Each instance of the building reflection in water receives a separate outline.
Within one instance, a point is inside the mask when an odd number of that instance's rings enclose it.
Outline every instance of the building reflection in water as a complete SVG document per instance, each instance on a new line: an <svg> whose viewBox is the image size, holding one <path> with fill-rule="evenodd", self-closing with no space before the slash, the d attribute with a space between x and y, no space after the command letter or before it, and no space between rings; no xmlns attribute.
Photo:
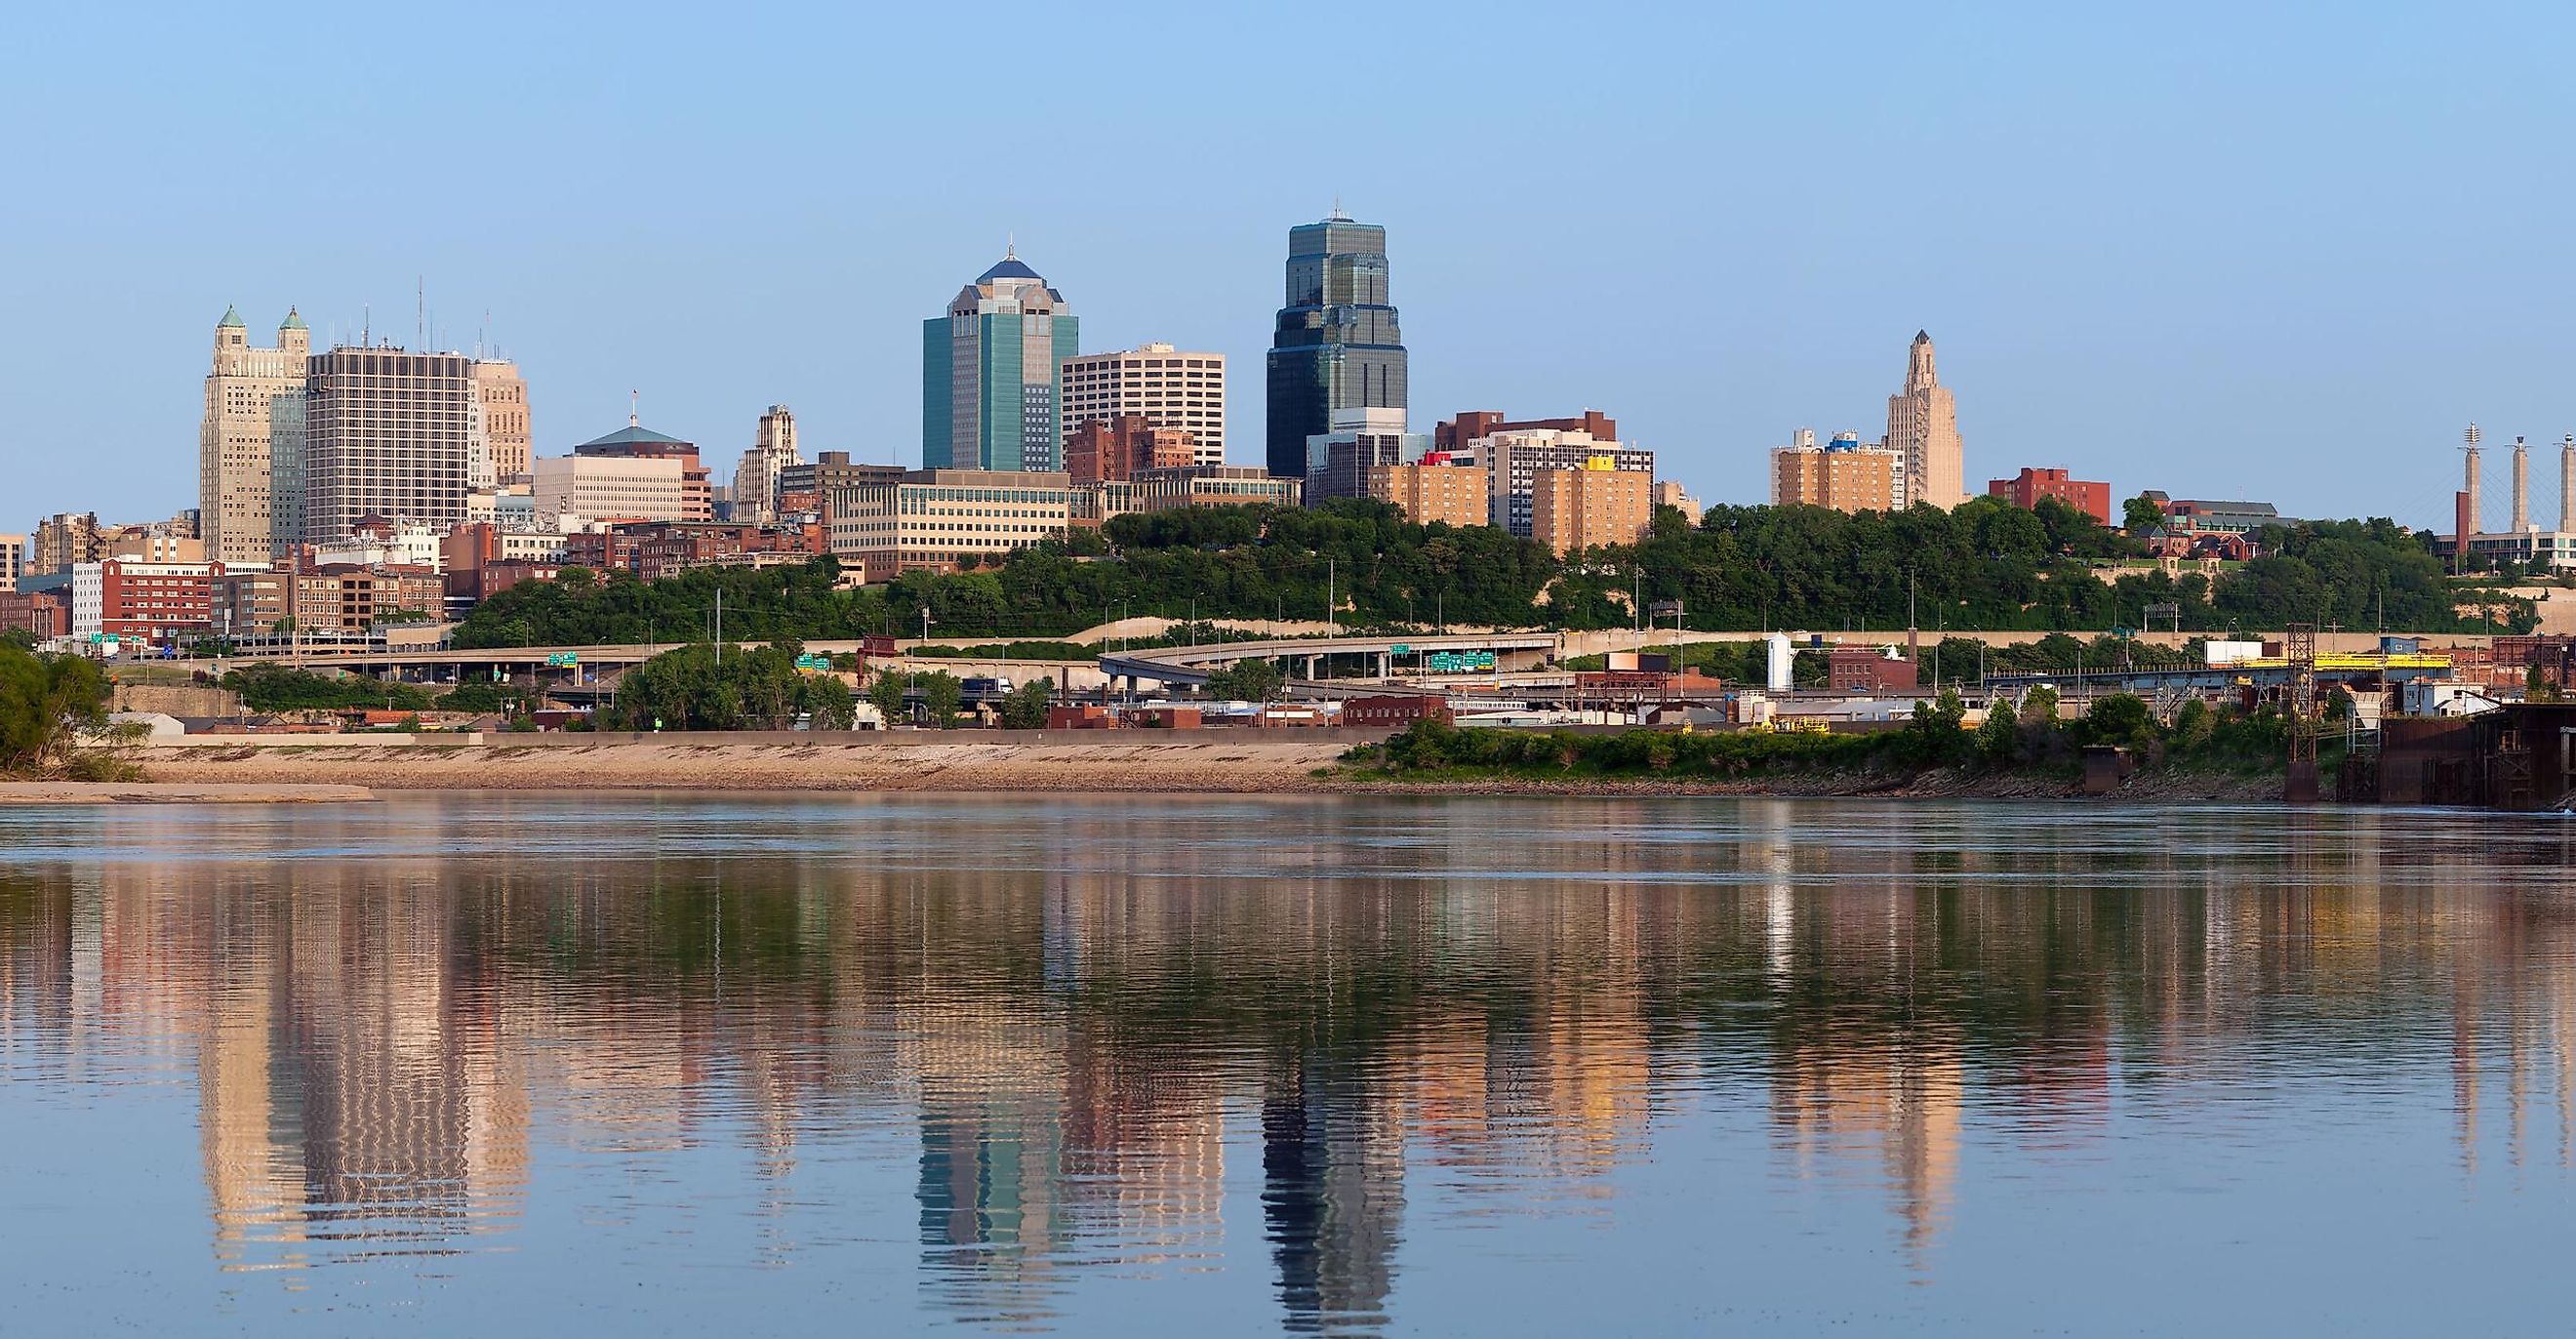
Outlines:
<svg viewBox="0 0 2576 1339"><path fill-rule="evenodd" d="M299 1276L341 1260L466 1253L505 1243L546 1163L572 1151L644 1167L723 1138L746 1144L777 1260L798 1250L797 1183L812 1151L885 1135L911 1148L923 1302L960 1320L1044 1327L1082 1270L1137 1276L1265 1266L1291 1329L1368 1330L1401 1312L1405 1242L1430 1213L1475 1216L1485 1187L1562 1212L1616 1213L1615 1174L1654 1155L1665 1113L1755 1098L1781 1173L1870 1186L1886 1205L1889 1248L1930 1275L1972 1142L2048 1157L2099 1146L2115 1113L2186 1115L2321 1048L2447 1073L2465 1175L2498 1122L2512 1163L2576 1160L2576 1004L2563 837L2429 839L2401 815L2192 811L2078 824L2000 807L1606 803L1247 808L1241 805L883 804L855 831L834 811L734 809L643 854L619 849L613 810L520 857L440 854L459 822L505 828L528 815L455 803L296 819L295 841L349 858L262 859L279 831L226 837L203 816L120 817L112 848L172 855L0 862L0 1077L63 1078L159 1057L193 1069L213 1254L225 1269Z"/></svg>

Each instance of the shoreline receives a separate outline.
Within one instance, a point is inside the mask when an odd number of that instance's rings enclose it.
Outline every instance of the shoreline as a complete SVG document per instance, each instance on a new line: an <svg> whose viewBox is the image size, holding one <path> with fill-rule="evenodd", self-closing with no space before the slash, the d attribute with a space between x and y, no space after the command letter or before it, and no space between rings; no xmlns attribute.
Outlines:
<svg viewBox="0 0 2576 1339"><path fill-rule="evenodd" d="M270 738L139 750L146 783L116 795L64 796L55 802L232 801L378 798L388 792L477 790L1086 793L1143 792L1228 794L1835 798L2278 802L2279 776L2143 770L2108 794L2086 796L2074 776L1940 772L1901 777L1875 773L1788 772L1744 778L1479 774L1404 777L1346 766L1341 759L1354 740L1299 731L1223 732L1117 731L1014 736L983 732L866 737L766 736L758 740L688 735L436 743L436 737L324 746ZM20 783L18 788L70 792L72 783Z"/></svg>
<svg viewBox="0 0 2576 1339"><path fill-rule="evenodd" d="M382 797L367 787L346 784L299 782L234 783L228 782L196 783L149 780L140 782L39 781L0 781L0 807L17 806L120 804L263 804L372 802Z"/></svg>

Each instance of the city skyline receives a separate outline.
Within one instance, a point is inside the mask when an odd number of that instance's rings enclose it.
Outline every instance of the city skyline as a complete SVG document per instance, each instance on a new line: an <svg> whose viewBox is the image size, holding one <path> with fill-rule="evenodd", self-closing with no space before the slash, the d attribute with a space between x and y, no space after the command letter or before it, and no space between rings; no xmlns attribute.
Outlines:
<svg viewBox="0 0 2576 1339"><path fill-rule="evenodd" d="M1375 37L1387 62L1565 60L1601 76L1582 107L1447 106L1427 89L1383 94L1408 136L1330 155L1287 153L1304 115L1239 93L1296 63L1264 16L1231 37L1158 38L1117 68L1174 55L1166 84L1103 89L1081 111L1116 120L1199 94L1218 112L1159 141L1107 145L1112 169L1192 157L1202 173L1174 207L1140 211L1121 171L957 176L944 166L1005 118L971 107L907 135L870 137L847 171L818 172L817 143L923 97L928 71L966 38L959 21L912 15L869 37L889 73L860 91L819 71L845 20L822 11L701 33L649 12L613 35L545 18L496 58L463 32L430 35L359 81L330 34L266 38L186 15L113 61L35 60L121 42L88 15L48 14L12 62L0 98L30 130L27 191L0 221L14 309L44 317L0 336L0 387L21 410L0 447L22 526L57 510L154 517L191 504L205 324L231 303L264 324L298 304L321 347L360 328L518 356L535 400L539 451L558 454L643 389L648 419L732 451L763 404L798 404L813 446L912 463L918 319L1015 234L1075 300L1099 349L1163 340L1251 365L1272 332L1279 230L1343 202L1397 239L1416 414L1526 403L1605 405L1708 501L1759 501L1765 452L1798 426L1876 426L1890 341L1921 327L1940 332L1949 380L1970 391L1968 478L2060 464L2119 489L2276 498L2302 515L2380 514L2445 527L2459 422L2551 443L2576 423L2554 377L2576 349L2544 307L2565 267L2546 229L2554 196L2490 209L2409 181L2482 182L2472 193L2514 194L2567 118L2543 91L2561 16L2535 10L2458 20L2393 11L2341 26L2234 14L2226 43L2201 42L2192 16L1949 16L1933 27L1671 12L1666 42L1558 29L1511 8L1466 37L1426 15L1395 16ZM419 109L520 136L476 191L372 169L295 180L159 134L257 86L291 86L313 152L350 162L404 87L446 81ZM552 62L576 48L612 51L633 76L598 114L569 114ZM1077 64L1125 36L1037 13L1025 34ZM1938 159L1934 183L1894 212L1846 205L1907 162ZM663 96L700 65L762 70L759 97ZM1260 433L1264 396L1242 391L1228 408L1237 465ZM1834 98L1777 98L1778 68L1830 74ZM1492 176L1541 207L1488 208L1458 181ZM602 230L595 202L621 190L662 203ZM879 202L916 181L942 188L900 211ZM76 127L46 108L91 107Z"/></svg>

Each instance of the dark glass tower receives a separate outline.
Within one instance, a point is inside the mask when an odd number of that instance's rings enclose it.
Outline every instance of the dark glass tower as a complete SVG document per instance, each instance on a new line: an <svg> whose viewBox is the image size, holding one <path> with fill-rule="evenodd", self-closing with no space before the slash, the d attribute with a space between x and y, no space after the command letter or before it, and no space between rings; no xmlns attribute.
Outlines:
<svg viewBox="0 0 2576 1339"><path fill-rule="evenodd" d="M1278 313L1273 347L1268 355L1266 463L1271 474L1303 478L1307 469L1307 437L1332 431L1335 410L1407 407L1407 359L1390 293L1384 226L1356 223L1337 211L1328 220L1291 228L1286 269L1286 305Z"/></svg>

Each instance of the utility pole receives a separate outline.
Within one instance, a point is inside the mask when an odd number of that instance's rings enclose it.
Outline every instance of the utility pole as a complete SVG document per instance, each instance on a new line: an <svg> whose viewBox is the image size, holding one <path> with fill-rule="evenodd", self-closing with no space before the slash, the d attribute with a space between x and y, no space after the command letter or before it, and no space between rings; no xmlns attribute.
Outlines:
<svg viewBox="0 0 2576 1339"><path fill-rule="evenodd" d="M714 625L715 663L720 667L722 660L723 639L722 630L723 594L721 586L716 589L715 600Z"/></svg>
<svg viewBox="0 0 2576 1339"><path fill-rule="evenodd" d="M1327 639L1333 637L1336 631L1335 612L1335 587L1337 559L1328 557L1328 585L1326 607Z"/></svg>

